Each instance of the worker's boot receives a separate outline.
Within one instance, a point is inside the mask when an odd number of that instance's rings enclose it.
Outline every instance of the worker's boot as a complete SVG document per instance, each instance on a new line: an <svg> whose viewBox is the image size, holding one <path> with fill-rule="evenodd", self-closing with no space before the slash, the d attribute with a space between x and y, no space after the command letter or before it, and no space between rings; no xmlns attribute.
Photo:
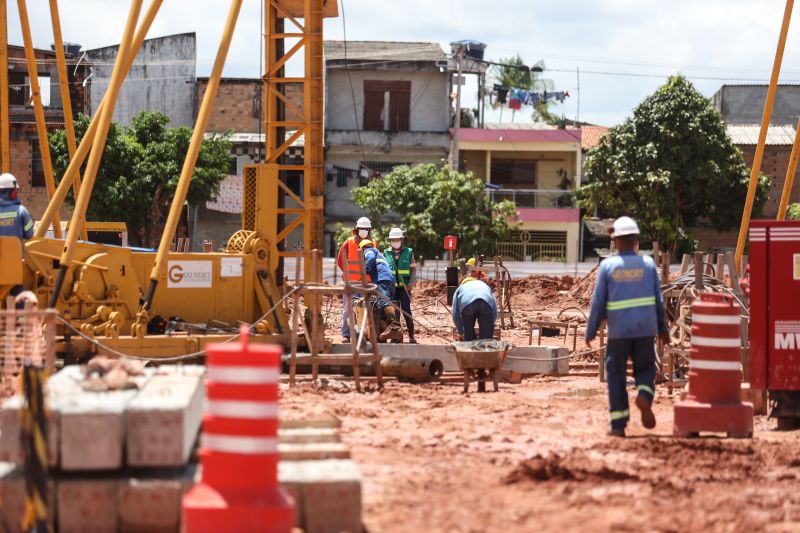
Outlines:
<svg viewBox="0 0 800 533"><path fill-rule="evenodd" d="M647 399L643 395L638 395L636 399L635 404L641 413L641 421L643 426L648 429L653 429L656 425L656 420L651 406Z"/></svg>
<svg viewBox="0 0 800 533"><path fill-rule="evenodd" d="M395 339L402 335L402 331L400 325L396 312L392 307L388 306L383 309L383 315L387 325L385 329L379 334L379 342L385 342L389 340Z"/></svg>

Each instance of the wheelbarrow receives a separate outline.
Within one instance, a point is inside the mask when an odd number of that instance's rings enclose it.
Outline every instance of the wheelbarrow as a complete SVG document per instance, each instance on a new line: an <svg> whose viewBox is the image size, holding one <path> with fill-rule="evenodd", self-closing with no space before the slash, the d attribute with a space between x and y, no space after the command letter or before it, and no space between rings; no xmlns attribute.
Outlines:
<svg viewBox="0 0 800 533"><path fill-rule="evenodd" d="M494 385L494 392L499 390L499 372L502 368L507 352L514 346L509 343L489 339L463 342L453 342L447 349L455 353L459 369L464 373L464 393L469 392L469 384L472 379L478 382L478 392L486 392L486 381L491 378Z"/></svg>

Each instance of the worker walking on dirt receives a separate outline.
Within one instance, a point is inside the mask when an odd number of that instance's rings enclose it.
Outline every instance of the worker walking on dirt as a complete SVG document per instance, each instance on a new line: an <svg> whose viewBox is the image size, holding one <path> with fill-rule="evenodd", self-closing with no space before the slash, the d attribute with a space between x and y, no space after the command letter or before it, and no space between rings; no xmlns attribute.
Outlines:
<svg viewBox="0 0 800 533"><path fill-rule="evenodd" d="M395 291L395 278L387 260L375 247L372 239L363 239L360 244L364 254L364 260L366 273L377 286L377 296L374 306L377 314L387 322L386 328L378 335L381 342L398 337L400 333L400 324L395 310L391 302Z"/></svg>
<svg viewBox="0 0 800 533"><path fill-rule="evenodd" d="M650 430L657 424L652 409L655 391L656 361L654 338L656 333L665 344L669 341L663 302L656 265L650 257L640 257L636 251L639 235L639 229L635 221L628 217L620 217L613 223L612 236L619 254L608 258L601 263L592 300L590 316L586 331L586 345L591 348L591 342L595 337L602 321L608 320L608 341L606 349L605 364L609 398L610 424L609 435L624 436L629 416L629 404L626 383L627 359L632 358L634 378L637 389L636 406L640 410L642 425Z"/></svg>
<svg viewBox="0 0 800 533"><path fill-rule="evenodd" d="M493 339L494 325L497 319L498 313L497 303L491 289L485 282L478 280L471 276L466 276L460 283L453 296L452 311L452 318L458 334L466 341L476 340L475 325L477 321L479 330L478 339Z"/></svg>
<svg viewBox="0 0 800 533"><path fill-rule="evenodd" d="M367 282L370 280L362 280L359 262L359 244L365 239L369 239L371 232L371 221L366 217L359 218L351 232L353 234L342 245L339 250L337 257L337 266L342 272L342 280L348 280L352 284L359 284L363 282ZM343 320L341 332L344 342L350 342L350 332L348 316L352 308L352 299L348 299L343 296ZM345 257L347 260L347 265L345 268ZM373 240L373 245L377 245Z"/></svg>
<svg viewBox="0 0 800 533"><path fill-rule="evenodd" d="M404 246L404 232L399 228L395 227L390 230L389 237L390 247L385 249L384 255L394 275L395 287L393 299L398 302L404 314L409 337L409 343L416 344L414 325L411 308L411 300L412 288L416 281L416 264L413 251L410 247Z"/></svg>
<svg viewBox="0 0 800 533"><path fill-rule="evenodd" d="M0 236L7 237L18 237L21 244L33 236L34 224L30 215L18 197L18 184L15 176L9 173L3 173L0 177ZM15 296L22 292L24 286L16 285L10 289L9 294Z"/></svg>

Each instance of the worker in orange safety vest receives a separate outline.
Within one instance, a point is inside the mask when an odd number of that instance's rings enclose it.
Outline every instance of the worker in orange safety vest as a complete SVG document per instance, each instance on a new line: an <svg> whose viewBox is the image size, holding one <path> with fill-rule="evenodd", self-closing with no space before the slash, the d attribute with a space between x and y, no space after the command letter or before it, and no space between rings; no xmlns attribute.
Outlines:
<svg viewBox="0 0 800 533"><path fill-rule="evenodd" d="M370 239L372 227L369 218L365 217L360 217L351 232L352 234L340 247L337 257L337 266L342 272L342 280L348 280L352 284L359 284L363 282L370 282L370 279L362 280L359 262L359 243L365 239ZM352 300L343 297L343 321L341 330L342 334L343 342L350 342L350 330L349 323L347 318L352 308ZM347 260L347 268L344 262L345 257ZM377 247L377 243L373 240L374 246Z"/></svg>

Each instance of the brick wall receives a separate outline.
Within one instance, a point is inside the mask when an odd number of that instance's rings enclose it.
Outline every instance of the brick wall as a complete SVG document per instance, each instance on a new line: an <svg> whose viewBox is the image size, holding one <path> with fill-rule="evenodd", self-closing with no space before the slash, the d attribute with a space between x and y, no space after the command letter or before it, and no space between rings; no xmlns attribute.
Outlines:
<svg viewBox="0 0 800 533"><path fill-rule="evenodd" d="M241 133L254 133L259 131L260 106L258 100L258 96L261 92L262 81L257 79L222 78L207 130L211 132L224 132L230 130ZM303 93L302 84L294 83L286 85L287 98L302 112L303 108ZM197 105L198 110L205 94L208 82L207 78L198 78ZM287 114L287 120L300 119Z"/></svg>
<svg viewBox="0 0 800 533"><path fill-rule="evenodd" d="M698 251L706 251L719 250L724 248L731 249L735 249L738 238L738 228L724 231L719 231L715 229L706 227L696 227L690 229L691 234L694 239L698 241Z"/></svg>
<svg viewBox="0 0 800 533"><path fill-rule="evenodd" d="M762 218L774 218L777 213L791 154L792 146L787 145L783 146L767 146L762 161L761 172L772 178L770 193L761 215ZM755 150L755 146L751 145L739 146L743 153L747 167L752 168ZM795 179L790 198L790 203L800 202L800 180L796 172Z"/></svg>

